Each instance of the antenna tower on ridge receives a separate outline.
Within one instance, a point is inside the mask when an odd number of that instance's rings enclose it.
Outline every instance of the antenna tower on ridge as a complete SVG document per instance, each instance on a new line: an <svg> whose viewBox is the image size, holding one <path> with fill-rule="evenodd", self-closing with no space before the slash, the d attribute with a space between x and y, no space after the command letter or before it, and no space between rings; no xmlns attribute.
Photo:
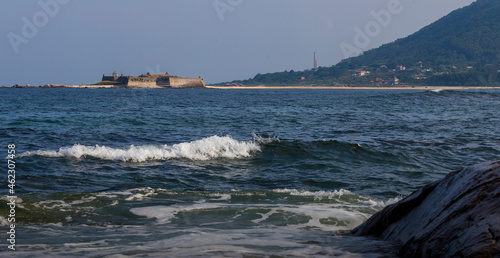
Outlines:
<svg viewBox="0 0 500 258"><path fill-rule="evenodd" d="M318 66L316 56L316 52L314 52L314 64L313 69L316 70L318 69Z"/></svg>

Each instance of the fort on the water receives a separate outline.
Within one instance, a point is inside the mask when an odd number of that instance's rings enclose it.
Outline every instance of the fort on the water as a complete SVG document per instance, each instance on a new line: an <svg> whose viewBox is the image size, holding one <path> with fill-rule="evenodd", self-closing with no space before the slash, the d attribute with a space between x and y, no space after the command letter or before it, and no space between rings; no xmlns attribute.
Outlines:
<svg viewBox="0 0 500 258"><path fill-rule="evenodd" d="M137 76L128 76L120 75L119 77L115 70L111 76L107 76L103 74L102 81L97 84L104 85L115 85L116 87L137 88L205 88L205 84L203 79L201 77L197 78L180 77L176 76L172 76L167 73L163 75L156 75L148 73Z"/></svg>

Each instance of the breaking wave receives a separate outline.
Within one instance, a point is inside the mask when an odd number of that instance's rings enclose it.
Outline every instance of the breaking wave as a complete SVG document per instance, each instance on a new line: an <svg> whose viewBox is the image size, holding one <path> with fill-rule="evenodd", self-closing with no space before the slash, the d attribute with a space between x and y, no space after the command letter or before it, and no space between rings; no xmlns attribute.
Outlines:
<svg viewBox="0 0 500 258"><path fill-rule="evenodd" d="M429 92L439 93L443 91L444 89L439 88L435 88L435 89L426 90Z"/></svg>
<svg viewBox="0 0 500 258"><path fill-rule="evenodd" d="M56 151L49 151L43 150L23 152L19 157L30 156L40 156L58 158L58 157L83 158L90 157L108 160L113 160L135 162L142 162L150 160L158 160L179 159L181 158L193 160L210 160L220 158L224 158L235 159L251 157L253 153L258 152L261 150L258 144L254 142L239 141L234 139L229 136L212 136L199 140L171 145L156 146L152 145L136 146L132 145L125 148L114 148L103 146L88 146L76 144L71 147L63 147Z"/></svg>

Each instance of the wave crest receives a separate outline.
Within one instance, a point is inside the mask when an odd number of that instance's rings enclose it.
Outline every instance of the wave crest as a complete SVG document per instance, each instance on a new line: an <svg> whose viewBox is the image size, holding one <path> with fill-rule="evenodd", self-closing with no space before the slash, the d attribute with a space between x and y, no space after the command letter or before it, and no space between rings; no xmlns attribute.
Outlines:
<svg viewBox="0 0 500 258"><path fill-rule="evenodd" d="M237 159L250 157L253 153L261 151L260 146L253 142L238 141L228 136L211 136L200 140L175 144L171 146L166 145L158 146L149 145L139 146L132 145L126 148L114 148L103 146L88 146L76 144L71 147L63 147L56 151L47 151L41 150L30 152L30 151L20 154L20 157L29 156L60 157L83 158L90 157L108 160L114 160L136 162L142 162L150 160L160 160L177 159L181 158L201 161L222 158Z"/></svg>

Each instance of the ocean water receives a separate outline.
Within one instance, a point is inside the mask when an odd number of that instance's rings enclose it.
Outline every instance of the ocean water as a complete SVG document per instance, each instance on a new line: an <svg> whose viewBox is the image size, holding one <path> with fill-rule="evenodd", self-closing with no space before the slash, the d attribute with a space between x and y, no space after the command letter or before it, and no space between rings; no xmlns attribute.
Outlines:
<svg viewBox="0 0 500 258"><path fill-rule="evenodd" d="M398 245L369 238L357 238L344 234L387 205L393 203L423 186L467 165L500 157L500 90L437 91L409 90L164 90L142 89L0 89L3 99L1 103L0 137L7 157L7 145L16 144L16 257L123 257L127 256L160 257L391 257L397 254ZM7 162L4 162L0 216L1 230L8 232ZM11 255L7 240L2 240L0 256Z"/></svg>

